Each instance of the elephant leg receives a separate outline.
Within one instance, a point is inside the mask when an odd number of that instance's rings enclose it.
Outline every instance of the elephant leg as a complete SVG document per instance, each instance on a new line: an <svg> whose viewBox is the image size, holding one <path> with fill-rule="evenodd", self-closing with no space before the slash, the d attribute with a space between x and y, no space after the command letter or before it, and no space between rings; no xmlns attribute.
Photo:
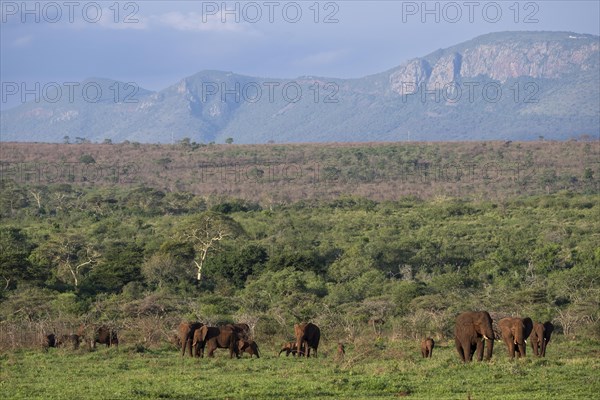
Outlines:
<svg viewBox="0 0 600 400"><path fill-rule="evenodd" d="M545 357L547 343L545 339L542 341L541 348L541 356L544 357Z"/></svg>
<svg viewBox="0 0 600 400"><path fill-rule="evenodd" d="M201 342L197 342L199 343L196 343L196 347L195 351L196 355L198 358L202 358L203 356L203 347Z"/></svg>
<svg viewBox="0 0 600 400"><path fill-rule="evenodd" d="M518 353L518 357L526 357L526 347L524 342L523 344L519 344L518 347L519 352Z"/></svg>
<svg viewBox="0 0 600 400"><path fill-rule="evenodd" d="M483 340L479 339L478 338L476 345L477 357L477 361L481 361L483 360L484 348L484 344Z"/></svg>
<svg viewBox="0 0 600 400"><path fill-rule="evenodd" d="M514 342L511 340L507 339L506 342L507 349L509 358L512 359L514 358Z"/></svg>
<svg viewBox="0 0 600 400"><path fill-rule="evenodd" d="M458 355L462 361L463 362L465 362L469 361L469 352L471 348L471 346L469 343L461 342L457 337L454 341Z"/></svg>
<svg viewBox="0 0 600 400"><path fill-rule="evenodd" d="M463 350L463 346L461 342L457 339L459 338L455 338L455 346L460 359L464 362L466 361L465 354Z"/></svg>

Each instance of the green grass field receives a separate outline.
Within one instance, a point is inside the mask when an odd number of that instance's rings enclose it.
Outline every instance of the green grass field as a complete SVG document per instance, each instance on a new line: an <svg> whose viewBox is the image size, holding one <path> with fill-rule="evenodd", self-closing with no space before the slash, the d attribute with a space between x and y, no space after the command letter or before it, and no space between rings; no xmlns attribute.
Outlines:
<svg viewBox="0 0 600 400"><path fill-rule="evenodd" d="M53 349L46 353L40 350L23 350L2 354L0 358L0 397L4 399L288 399L294 398L315 399L382 399L403 397L421 399L587 399L600 398L600 342L572 341L559 337L549 345L547 357L542 359L529 355L525 359L509 361L503 343L496 342L492 362L460 364L451 341L437 344L432 359L421 359L417 343L406 341L381 341L360 346L348 344L344 360L337 359L330 343L323 344L319 358L303 359L277 357L275 347L263 346L261 359L229 359L226 351L219 350L215 359L200 359L182 358L174 348L152 349L124 345L117 349L100 348L94 352Z"/></svg>

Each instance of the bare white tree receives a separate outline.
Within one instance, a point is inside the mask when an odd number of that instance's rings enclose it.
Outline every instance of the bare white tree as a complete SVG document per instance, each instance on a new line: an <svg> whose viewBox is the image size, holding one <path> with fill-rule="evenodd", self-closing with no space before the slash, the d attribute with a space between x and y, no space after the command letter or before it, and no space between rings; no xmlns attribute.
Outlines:
<svg viewBox="0 0 600 400"><path fill-rule="evenodd" d="M71 281L76 288L80 285L81 281L99 259L101 255L91 244L85 242L79 237L72 235L68 235L48 242L41 250L41 253L49 257L50 260L57 268L58 275L64 279Z"/></svg>
<svg viewBox="0 0 600 400"><path fill-rule="evenodd" d="M240 228L236 226L234 221L221 215L213 213L204 213L199 216L194 218L186 224L181 235L183 240L191 243L195 251L196 255L193 261L196 269L196 277L197 281L201 281L204 264L210 252L217 249L219 242L226 238L235 234Z"/></svg>

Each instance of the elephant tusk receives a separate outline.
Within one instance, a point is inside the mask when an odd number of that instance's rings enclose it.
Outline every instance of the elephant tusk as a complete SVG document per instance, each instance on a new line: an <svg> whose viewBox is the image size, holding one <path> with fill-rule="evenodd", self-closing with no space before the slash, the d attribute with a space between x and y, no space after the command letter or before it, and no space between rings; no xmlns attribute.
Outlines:
<svg viewBox="0 0 600 400"><path fill-rule="evenodd" d="M485 335L483 335L483 338L486 340L491 340Z"/></svg>

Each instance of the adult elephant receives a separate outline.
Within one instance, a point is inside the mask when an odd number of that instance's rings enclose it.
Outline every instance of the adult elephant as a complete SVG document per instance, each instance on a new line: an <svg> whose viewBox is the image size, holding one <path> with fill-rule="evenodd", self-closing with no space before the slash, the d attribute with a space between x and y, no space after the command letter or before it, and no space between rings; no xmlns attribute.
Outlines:
<svg viewBox="0 0 600 400"><path fill-rule="evenodd" d="M208 353L208 357L214 357L214 351L218 348L224 348L229 349L231 359L235 353L236 358L239 358L239 351L238 344L239 338L237 332L226 327L213 327L203 326L194 333L193 344L196 356L203 357L205 347Z"/></svg>
<svg viewBox="0 0 600 400"><path fill-rule="evenodd" d="M185 351L188 347L190 357L192 357L192 351L194 334L197 330L203 326L203 324L199 322L181 322L178 328L179 340L179 344L181 345L182 357L185 356Z"/></svg>
<svg viewBox="0 0 600 400"><path fill-rule="evenodd" d="M77 350L81 341L82 338L77 334L63 334L65 335L61 335L59 339L57 339L56 344L57 347L61 347L66 346L70 343L72 350Z"/></svg>
<svg viewBox="0 0 600 400"><path fill-rule="evenodd" d="M554 325L550 321L546 321L544 324L537 322L533 324L533 329L530 338L531 346L535 355L538 356L545 357L546 349L547 345L550 341L551 335L554 329Z"/></svg>
<svg viewBox="0 0 600 400"><path fill-rule="evenodd" d="M204 357L204 352L207 341L217 336L221 333L221 329L227 329L224 327L211 327L204 325L199 328L194 332L193 337L192 346L194 349L194 357Z"/></svg>
<svg viewBox="0 0 600 400"><path fill-rule="evenodd" d="M468 362L472 361L473 356L476 350L478 362L483 359L484 343L484 339L486 351L485 359L488 360L492 358L494 335L492 325L492 319L487 311L481 311L479 312L464 312L457 316L455 328L455 345L460 358L464 362Z"/></svg>
<svg viewBox="0 0 600 400"><path fill-rule="evenodd" d="M94 348L96 347L96 343L105 344L107 348L113 345L118 346L119 341L118 340L117 331L113 329L106 326L101 326L97 328L91 341L91 347Z"/></svg>
<svg viewBox="0 0 600 400"><path fill-rule="evenodd" d="M518 357L526 357L526 341L530 334L533 328L533 321L528 317L523 319L508 317L502 319L497 323L501 331L502 338L507 347L507 350L510 358L513 359L516 353Z"/></svg>
<svg viewBox="0 0 600 400"><path fill-rule="evenodd" d="M250 327L248 324L244 323L236 323L232 324L228 324L221 327L225 329L229 329L236 332L240 339L249 340L250 338Z"/></svg>
<svg viewBox="0 0 600 400"><path fill-rule="evenodd" d="M296 347L298 350L298 356L306 355L306 357L310 357L310 352L311 348L314 349L314 356L317 357L317 351L320 339L320 330L318 326L312 323L305 323L301 324L295 324L294 328L296 340Z"/></svg>
<svg viewBox="0 0 600 400"><path fill-rule="evenodd" d="M51 347L56 347L56 336L53 334L48 334L44 337L42 345L45 351L46 349L46 351Z"/></svg>

